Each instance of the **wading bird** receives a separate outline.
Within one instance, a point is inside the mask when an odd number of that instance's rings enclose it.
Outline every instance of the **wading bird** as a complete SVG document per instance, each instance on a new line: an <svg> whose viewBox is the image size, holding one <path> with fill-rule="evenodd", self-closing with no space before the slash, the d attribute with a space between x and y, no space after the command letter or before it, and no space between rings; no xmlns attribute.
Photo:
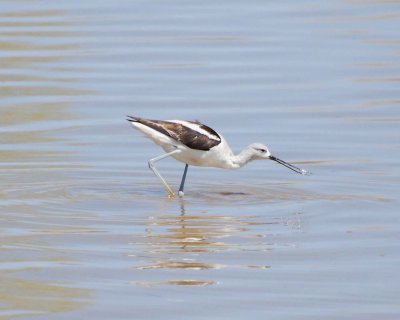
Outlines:
<svg viewBox="0 0 400 320"><path fill-rule="evenodd" d="M301 169L278 158L272 155L268 148L264 145L260 143L254 143L249 145L241 152L237 155L234 155L227 142L222 136L209 127L197 121L171 120L166 121L160 120L152 120L131 116L127 116L127 120L130 121L133 127L139 130L152 140L163 148L166 153L160 156L153 158L148 161L149 167L160 180L171 198L175 196L173 191L155 167L156 162L170 156L179 161L185 163L185 167L179 190L179 196L183 196L184 185L189 164L190 165L197 166L222 168L225 169L237 169L242 167L252 160L273 160L290 169L302 175L309 175L308 171Z"/></svg>

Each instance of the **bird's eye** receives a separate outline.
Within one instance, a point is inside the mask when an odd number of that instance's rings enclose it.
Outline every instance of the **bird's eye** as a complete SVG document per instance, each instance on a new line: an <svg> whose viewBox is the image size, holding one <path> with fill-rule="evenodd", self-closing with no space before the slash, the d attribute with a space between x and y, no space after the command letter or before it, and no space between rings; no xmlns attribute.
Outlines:
<svg viewBox="0 0 400 320"><path fill-rule="evenodd" d="M263 153L267 151L264 149L258 149L258 148L255 150L262 152Z"/></svg>

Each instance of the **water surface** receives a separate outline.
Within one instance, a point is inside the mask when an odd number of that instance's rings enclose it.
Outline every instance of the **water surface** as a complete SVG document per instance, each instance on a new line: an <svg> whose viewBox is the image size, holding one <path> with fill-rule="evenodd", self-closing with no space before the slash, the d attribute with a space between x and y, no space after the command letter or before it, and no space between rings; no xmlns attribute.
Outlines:
<svg viewBox="0 0 400 320"><path fill-rule="evenodd" d="M396 1L332 1L230 2L134 1L76 1L1 1L0 20L0 253L0 319L188 319L266 319L398 319L400 314L398 265L400 261L399 234L399 84L400 3ZM235 152L255 140L267 144L274 154L313 172L311 177L297 175L275 163L257 162L237 171L189 167L185 199L168 199L160 183L147 168L147 160L163 151L132 129L125 120L125 114L162 119L200 119L224 135ZM157 165L169 183L177 190L184 165L168 159Z"/></svg>

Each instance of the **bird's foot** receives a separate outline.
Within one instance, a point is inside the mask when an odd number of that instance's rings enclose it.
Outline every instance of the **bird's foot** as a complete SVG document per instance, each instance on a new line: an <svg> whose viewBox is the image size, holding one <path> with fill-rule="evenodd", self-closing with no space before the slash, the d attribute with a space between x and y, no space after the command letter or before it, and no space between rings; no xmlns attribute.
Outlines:
<svg viewBox="0 0 400 320"><path fill-rule="evenodd" d="M175 198L175 194L173 193L168 193L168 198L170 199L174 199Z"/></svg>
<svg viewBox="0 0 400 320"><path fill-rule="evenodd" d="M184 192L180 190L179 190L178 194L180 198L181 196L181 199L184 195Z"/></svg>

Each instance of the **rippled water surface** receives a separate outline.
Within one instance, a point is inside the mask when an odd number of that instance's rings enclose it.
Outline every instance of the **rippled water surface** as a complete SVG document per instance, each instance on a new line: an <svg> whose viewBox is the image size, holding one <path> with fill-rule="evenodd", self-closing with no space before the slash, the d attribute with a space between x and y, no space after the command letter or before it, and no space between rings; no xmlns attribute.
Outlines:
<svg viewBox="0 0 400 320"><path fill-rule="evenodd" d="M203 1L0 1L0 319L400 319L399 177L400 141L400 1ZM314 172L308 177L297 175L276 163L257 161L238 171L189 167L185 199L168 199L158 179L147 169L147 160L163 151L132 129L125 119L126 114L158 119L199 119L222 133L236 152L253 141L265 142L275 155ZM184 165L168 158L157 166L175 190L178 186Z"/></svg>

